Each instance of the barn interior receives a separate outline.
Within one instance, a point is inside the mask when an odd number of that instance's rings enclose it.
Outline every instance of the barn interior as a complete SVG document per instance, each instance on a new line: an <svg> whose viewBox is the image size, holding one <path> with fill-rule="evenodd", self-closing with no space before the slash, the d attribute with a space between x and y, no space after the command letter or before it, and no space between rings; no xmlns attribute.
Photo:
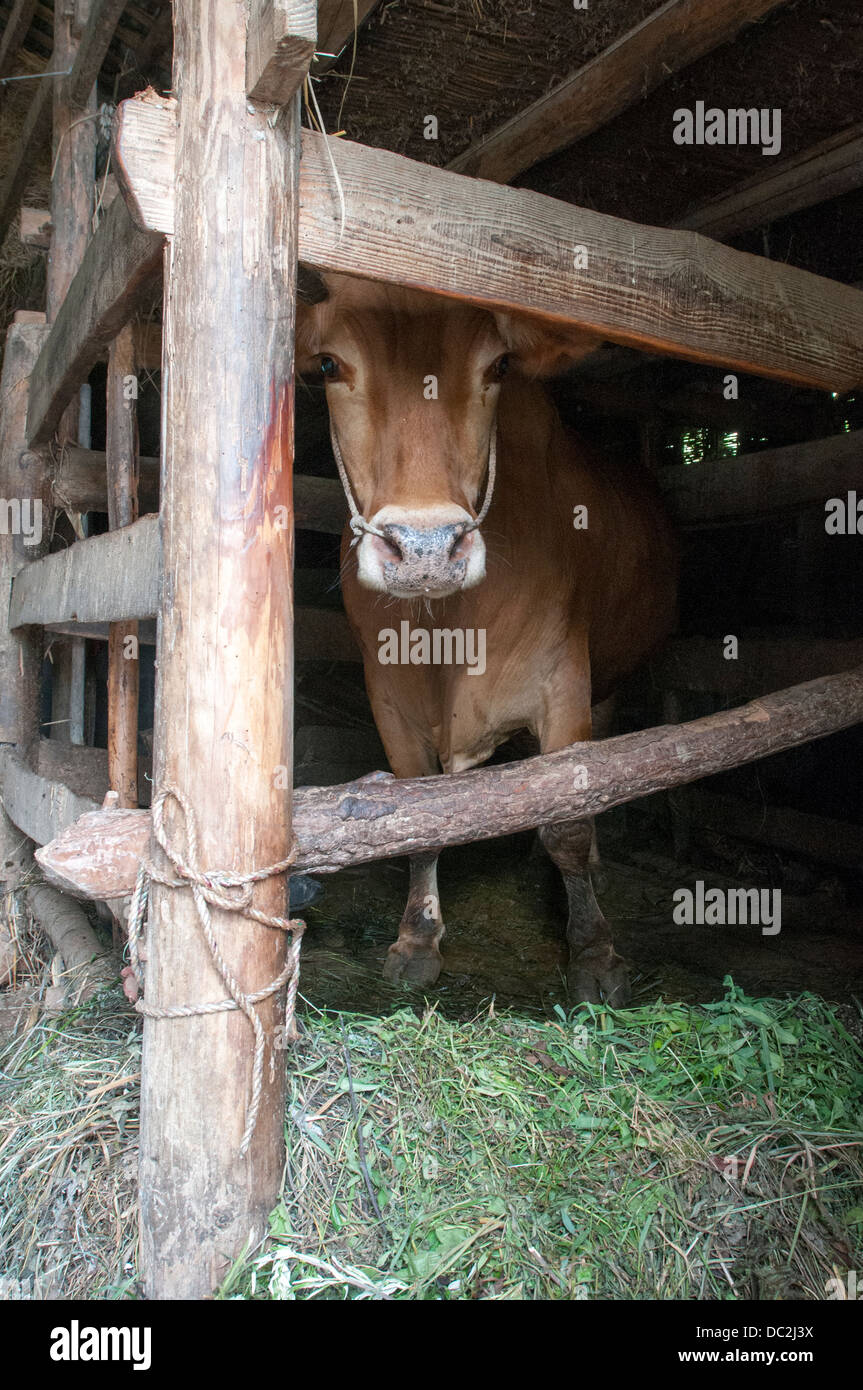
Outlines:
<svg viewBox="0 0 863 1390"><path fill-rule="evenodd" d="M359 32L315 59L305 123L436 166L473 172L644 225L694 228L733 247L853 286L863 283L863 19L854 0L806 0L718 6L715 28L694 55L676 33L654 52L645 36L639 87L612 103L591 98L561 115L552 149L535 158L529 113L590 63L607 64L606 86L614 87L616 46L661 7L644 0L596 0L582 8L557 0L357 0ZM618 345L604 347L549 386L566 421L600 448L653 473L681 530L681 599L678 631L665 651L621 693L614 732L694 719L808 678L849 670L862 656L860 534L827 534L824 505L861 487L861 393L816 390L745 373L687 360ZM728 974L749 991L776 995L808 988L849 1006L863 985L863 800L860 729L853 729L751 765L619 807L601 818L599 898L633 970L636 999L715 1000ZM299 509L296 539L296 785L337 785L385 765L338 592L340 501L320 383L298 386L296 469L314 503ZM564 1000L563 888L532 834L449 849L441 862L446 967L434 994L442 1011L465 1018L491 1001L541 1015ZM401 914L408 882L405 862L389 860L328 876L308 915L302 992L314 1005L388 1011L401 994L380 979L380 966ZM5 196L0 278L4 328L15 312L43 309L51 157L48 128L30 130L35 82L9 81L0 91L0 162L19 180L13 197ZM101 796L104 766L73 751L107 747L107 633L68 628L53 634L42 677L43 761L83 796ZM149 85L164 94L171 89L171 6L140 0L122 8L99 74L100 132L97 174L109 180L111 108ZM717 886L782 888L784 921L778 938L746 926L684 927L672 920L672 893L700 879ZM673 114L700 101L711 107L781 110L781 151L767 157L758 145L676 145ZM141 512L158 508L160 297L138 315ZM3 0L2 79L40 73L52 53L50 6ZM59 460L54 550L108 529L108 515L83 461ZM142 628L139 764L140 804L147 805L155 639ZM91 373L90 452L105 450L105 366ZM739 642L736 660L723 655L729 634Z"/></svg>

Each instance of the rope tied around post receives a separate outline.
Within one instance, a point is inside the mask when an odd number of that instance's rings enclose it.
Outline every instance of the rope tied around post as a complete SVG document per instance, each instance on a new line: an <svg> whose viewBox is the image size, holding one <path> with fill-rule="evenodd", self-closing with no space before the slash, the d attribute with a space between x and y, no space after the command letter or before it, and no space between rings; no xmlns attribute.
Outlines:
<svg viewBox="0 0 863 1390"><path fill-rule="evenodd" d="M244 1012L254 1032L255 1044L251 1094L247 1109L246 1124L239 1151L242 1157L247 1153L256 1125L261 1099L266 1036L255 1006L287 985L285 1012L285 1037L293 1041L298 1037L294 1018L299 979L300 951L306 924L300 919L287 919L262 912L252 902L254 884L287 872L295 859L296 846L286 858L270 866L244 874L199 870L197 824L191 805L174 786L161 790L152 800L151 812L154 837L178 876L172 877L158 869L150 859L142 858L129 911L128 936L130 963L140 989L144 989L144 971L139 949L151 881L169 888L190 888L213 966L230 997L209 1003L161 1008L138 999L134 1006L141 1015L154 1019L173 1019L236 1010ZM284 968L276 979L254 993L244 993L225 960L214 934L210 910L212 906L293 936ZM170 798L181 808L185 822L186 847L185 856L169 844L164 823L164 807Z"/></svg>

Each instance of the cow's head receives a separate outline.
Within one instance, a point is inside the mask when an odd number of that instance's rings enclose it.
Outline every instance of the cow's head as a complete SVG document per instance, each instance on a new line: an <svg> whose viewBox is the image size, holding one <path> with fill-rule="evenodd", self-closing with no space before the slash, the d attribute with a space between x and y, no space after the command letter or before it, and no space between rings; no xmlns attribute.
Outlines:
<svg viewBox="0 0 863 1390"><path fill-rule="evenodd" d="M485 575L485 543L474 523L484 496L501 383L509 367L535 375L552 371L592 349L597 340L565 338L527 321L423 293L332 274L314 304L299 304L296 343L297 371L322 373L334 433L359 512L376 533L363 532L358 547L358 579L364 586L400 598L440 598L478 584Z"/></svg>

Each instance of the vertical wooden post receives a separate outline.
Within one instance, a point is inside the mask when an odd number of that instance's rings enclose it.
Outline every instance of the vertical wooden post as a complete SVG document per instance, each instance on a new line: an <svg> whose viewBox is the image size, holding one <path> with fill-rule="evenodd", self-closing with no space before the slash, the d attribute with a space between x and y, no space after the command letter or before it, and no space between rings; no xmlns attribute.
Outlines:
<svg viewBox="0 0 863 1390"><path fill-rule="evenodd" d="M39 736L39 691L41 660L41 630L8 631L8 614L11 585L16 572L30 560L39 558L46 552L49 532L49 482L43 456L26 448L26 425L29 378L48 330L43 324L12 324L7 335L0 387L0 498L33 508L32 519L41 513L42 535L36 544L25 544L25 535L0 532L0 745L14 749L25 758L33 755ZM20 843L23 837L0 809L0 880L4 879L6 860Z"/></svg>
<svg viewBox="0 0 863 1390"><path fill-rule="evenodd" d="M127 325L110 345L107 376L107 416L106 449L109 529L130 525L138 516L138 444L135 400L127 392L127 383L137 379L133 326ZM138 623L131 620L110 624L108 650L108 768L110 787L119 794L119 807L135 807L137 803L137 732L139 688Z"/></svg>
<svg viewBox="0 0 863 1390"><path fill-rule="evenodd" d="M52 231L46 278L46 312L49 325L54 320L83 257L91 234L94 202L96 90L94 86L83 109L71 99L68 77L54 78L51 207ZM54 697L52 701L52 736L65 742L84 743L84 666L85 644L81 637L54 644ZM79 47L79 36L89 14L89 0L54 0L54 69L61 73L72 66ZM65 412L57 431L59 445L87 443L79 438L79 403L76 397Z"/></svg>
<svg viewBox="0 0 863 1390"><path fill-rule="evenodd" d="M291 843L290 790L292 711L292 542L293 354L298 159L298 108L254 107L245 93L245 4L175 0L174 84L179 104L175 230L166 250L163 379L164 430L162 476L163 575L157 650L158 679L155 727L155 789L177 787L195 809L200 867L247 872L282 859ZM258 1006L268 1041L261 1108L250 1149L240 1158L252 1072L252 1033L246 1017L236 1011L168 1020L144 1019L140 1178L143 1278L149 1298L195 1298L208 1295L239 1251L264 1234L283 1171L285 1055L270 1046L284 1003L281 994ZM158 1008L222 1000L227 992L213 969L189 891L154 887L150 900L146 999ZM214 909L211 917L220 948L244 990L256 990L277 977L286 958L284 935ZM285 910L285 879L269 879L256 887L255 904L268 912ZM184 827L169 813L168 832L183 849Z"/></svg>

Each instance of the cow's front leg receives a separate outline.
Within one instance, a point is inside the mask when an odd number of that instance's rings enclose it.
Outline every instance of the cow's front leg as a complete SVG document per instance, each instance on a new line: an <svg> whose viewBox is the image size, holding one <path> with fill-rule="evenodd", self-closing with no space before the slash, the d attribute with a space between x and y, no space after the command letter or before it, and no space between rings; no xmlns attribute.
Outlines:
<svg viewBox="0 0 863 1390"><path fill-rule="evenodd" d="M445 930L441 915L437 884L438 851L413 855L410 860L410 884L408 900L399 929L398 939L389 949L383 972L387 980L421 986L430 986L437 980L442 962L439 946Z"/></svg>
<svg viewBox="0 0 863 1390"><path fill-rule="evenodd" d="M567 973L567 990L572 1002L600 1002L602 992L610 1005L620 1006L626 1003L630 994L627 968L614 949L611 929L596 900L590 875L590 864L598 861L593 819L570 821L540 829L540 836L547 851L562 873L568 900L567 940L569 947L569 961Z"/></svg>

